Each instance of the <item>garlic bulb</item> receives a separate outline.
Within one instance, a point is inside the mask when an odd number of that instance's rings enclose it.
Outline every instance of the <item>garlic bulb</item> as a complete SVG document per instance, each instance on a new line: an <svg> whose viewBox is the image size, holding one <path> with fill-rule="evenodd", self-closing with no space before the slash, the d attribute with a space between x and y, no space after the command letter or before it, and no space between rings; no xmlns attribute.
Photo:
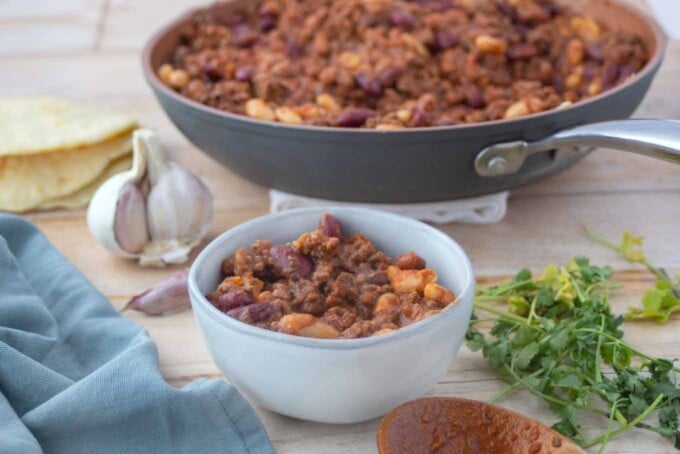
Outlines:
<svg viewBox="0 0 680 454"><path fill-rule="evenodd" d="M141 265L161 266L186 262L191 251L206 235L212 221L212 194L202 181L180 165L167 159L154 133L146 128L133 132L133 164L130 170L113 176L100 186L90 202L87 215L88 228L100 244L117 255L138 259Z"/></svg>

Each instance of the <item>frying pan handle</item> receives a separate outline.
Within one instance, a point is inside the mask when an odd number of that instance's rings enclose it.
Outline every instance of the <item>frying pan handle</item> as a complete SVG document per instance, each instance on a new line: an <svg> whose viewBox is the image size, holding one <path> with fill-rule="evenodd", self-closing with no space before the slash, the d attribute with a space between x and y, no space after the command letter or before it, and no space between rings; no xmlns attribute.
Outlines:
<svg viewBox="0 0 680 454"><path fill-rule="evenodd" d="M529 155L554 149L586 147L606 147L656 158L680 164L680 121L668 120L643 120L635 119L588 124L559 132L549 137L535 142L519 141L496 144L483 149L475 158L475 170L480 176L493 177L511 174L518 172Z"/></svg>

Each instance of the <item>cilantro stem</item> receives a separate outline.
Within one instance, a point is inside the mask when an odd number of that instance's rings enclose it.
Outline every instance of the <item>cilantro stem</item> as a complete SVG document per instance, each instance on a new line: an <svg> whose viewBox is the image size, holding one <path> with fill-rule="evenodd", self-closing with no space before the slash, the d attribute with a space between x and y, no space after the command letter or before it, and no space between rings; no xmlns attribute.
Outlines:
<svg viewBox="0 0 680 454"><path fill-rule="evenodd" d="M613 405L609 417L608 425L606 431L603 435L604 435L604 439L602 442L598 451L598 454L602 454L609 440L610 435L612 431L612 426L614 418L615 413L618 412L618 408L619 400L616 400Z"/></svg>
<svg viewBox="0 0 680 454"><path fill-rule="evenodd" d="M600 324L600 328L598 333L596 349L594 361L595 380L598 384L602 382L602 375L600 363L601 357L601 353L602 339L604 334L604 327L605 321L604 316L600 315L601 322ZM612 416L616 416L617 421L624 426L628 422L625 418L616 407L616 404L612 409Z"/></svg>
<svg viewBox="0 0 680 454"><path fill-rule="evenodd" d="M569 278L570 283L574 289L581 303L585 302L587 299L586 295L585 295L580 287L576 281L573 277Z"/></svg>
<svg viewBox="0 0 680 454"><path fill-rule="evenodd" d="M475 300L475 307L486 312L494 314L507 320L513 321L517 323L525 325L533 329L540 329L528 324L526 318L504 311L493 306L477 300Z"/></svg>
<svg viewBox="0 0 680 454"><path fill-rule="evenodd" d="M628 424L628 422L621 412L617 409L616 409L614 413L615 418L619 424L624 425ZM593 391L598 394L604 403L605 402L606 403L610 402L607 400L606 394L598 390ZM593 380L589 377L584 377L588 382L592 384ZM646 427L642 427L640 428L644 428Z"/></svg>
<svg viewBox="0 0 680 454"><path fill-rule="evenodd" d="M527 320L527 324L531 324L532 320L537 317L536 312L535 314L535 309L537 302L538 298L537 294L532 300L532 302L530 306L529 313Z"/></svg>
<svg viewBox="0 0 680 454"><path fill-rule="evenodd" d="M502 390L498 392L488 399L488 403L494 403L498 401L509 394L520 386L522 384L518 381L516 381L509 385ZM532 378L541 374L545 372L545 368L541 368L529 375L528 377Z"/></svg>
<svg viewBox="0 0 680 454"><path fill-rule="evenodd" d="M597 437L582 445L583 448L587 448L603 442L621 434L631 429L648 417L656 408L660 404L664 397L664 393L660 393L650 406L641 414L627 424L613 431L608 431L604 434Z"/></svg>
<svg viewBox="0 0 680 454"><path fill-rule="evenodd" d="M624 256L626 260L632 263L639 263L645 266L645 267L659 278L665 280L669 280L658 268L653 265L645 258L634 262L627 258L623 252L620 246L612 242L602 235L589 229L584 226L584 230L589 237L615 251Z"/></svg>
<svg viewBox="0 0 680 454"><path fill-rule="evenodd" d="M533 283L533 279L530 279L522 281L516 282L509 284L500 285L493 287L485 289L486 292L490 295L497 296L501 296L506 293L510 291L523 286L529 284Z"/></svg>
<svg viewBox="0 0 680 454"><path fill-rule="evenodd" d="M471 320L469 324L472 325L474 325L480 323L484 323L493 322L497 320L498 319L492 318L488 318L484 319L481 319Z"/></svg>
<svg viewBox="0 0 680 454"><path fill-rule="evenodd" d="M602 339L602 335L604 332L604 325L605 321L604 316L600 315L601 323L600 322L599 336L598 334L596 349L594 362L595 370L595 378L598 383L602 383L602 375L600 365L601 351Z"/></svg>
<svg viewBox="0 0 680 454"><path fill-rule="evenodd" d="M621 250L619 246L608 239L602 235L585 227L583 227L586 234L592 239L604 245L617 252L621 253Z"/></svg>
<svg viewBox="0 0 680 454"><path fill-rule="evenodd" d="M630 350L634 354L639 357L651 362L656 359L634 348L629 344L622 340L605 332L603 332L590 328L580 328L576 331L595 333L600 335ZM680 368L673 366L672 370L676 372L680 372Z"/></svg>
<svg viewBox="0 0 680 454"><path fill-rule="evenodd" d="M600 415L608 416L608 413L602 410L583 405L579 405L573 402L571 402L552 396L543 393L525 382L515 371L504 365L505 369L523 386L531 393L540 397L547 401L566 407L570 406L577 409Z"/></svg>
<svg viewBox="0 0 680 454"><path fill-rule="evenodd" d="M655 359L646 354L640 351L635 349L624 341L608 333L590 328L578 328L577 331L593 333L598 334L630 350L634 354L639 357L651 361Z"/></svg>

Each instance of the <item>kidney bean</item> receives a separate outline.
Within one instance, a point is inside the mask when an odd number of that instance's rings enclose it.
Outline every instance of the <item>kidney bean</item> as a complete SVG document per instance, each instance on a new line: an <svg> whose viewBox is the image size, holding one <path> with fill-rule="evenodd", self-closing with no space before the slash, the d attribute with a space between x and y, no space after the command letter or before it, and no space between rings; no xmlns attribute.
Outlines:
<svg viewBox="0 0 680 454"><path fill-rule="evenodd" d="M403 72L403 68L399 67L391 67L381 71L378 75L378 80L383 87L390 87L394 86L399 78Z"/></svg>
<svg viewBox="0 0 680 454"><path fill-rule="evenodd" d="M552 83L557 93L562 94L564 93L566 89L566 85L564 77L561 73L555 71L552 76Z"/></svg>
<svg viewBox="0 0 680 454"><path fill-rule="evenodd" d="M221 24L229 27L243 23L246 19L246 16L242 12L238 12L220 11L219 9L215 9L210 15L213 19L215 23Z"/></svg>
<svg viewBox="0 0 680 454"><path fill-rule="evenodd" d="M592 81L595 77L597 74L597 65L591 62L588 62L584 65L583 78L586 82Z"/></svg>
<svg viewBox="0 0 680 454"><path fill-rule="evenodd" d="M469 106L476 109L483 108L486 104L483 94L482 90L478 86L474 85L469 85L465 90L466 101Z"/></svg>
<svg viewBox="0 0 680 454"><path fill-rule="evenodd" d="M398 255L395 261L395 266L403 270L420 270L426 268L426 263L424 259L423 259L412 251L405 254Z"/></svg>
<svg viewBox="0 0 680 454"><path fill-rule="evenodd" d="M243 81L250 81L252 78L254 74L254 70L252 68L248 67L240 67L236 69L234 76L236 80Z"/></svg>
<svg viewBox="0 0 680 454"><path fill-rule="evenodd" d="M458 38L454 35L445 31L441 31L436 33L435 37L435 41L433 46L434 50L439 51L448 49L456 46L459 42Z"/></svg>
<svg viewBox="0 0 680 454"><path fill-rule="evenodd" d="M319 224L319 228L325 236L329 237L342 238L342 232L341 227L339 222L336 218L329 214L325 212L320 219Z"/></svg>
<svg viewBox="0 0 680 454"><path fill-rule="evenodd" d="M233 309L249 305L255 303L254 297L244 289L235 287L229 289L215 300L214 305L223 312L227 312Z"/></svg>
<svg viewBox="0 0 680 454"><path fill-rule="evenodd" d="M431 121L431 117L429 113L425 110L418 107L413 109L411 117L409 121L409 125L413 127L422 127L430 125Z"/></svg>
<svg viewBox="0 0 680 454"><path fill-rule="evenodd" d="M528 60L532 58L538 54L538 50L534 44L528 43L522 43L509 46L506 52L506 56L511 60Z"/></svg>
<svg viewBox="0 0 680 454"><path fill-rule="evenodd" d="M203 67L203 71L206 76L213 82L221 80L223 76L221 69L220 69L218 61L214 59L210 59Z"/></svg>
<svg viewBox="0 0 680 454"><path fill-rule="evenodd" d="M275 312L276 308L274 304L269 302L263 302L261 303L255 303L245 306L236 308L227 312L227 315L247 323L256 323L265 321Z"/></svg>
<svg viewBox="0 0 680 454"><path fill-rule="evenodd" d="M370 283L373 284L378 285L380 286L389 284L389 278L384 273L380 272L373 274L370 279Z"/></svg>
<svg viewBox="0 0 680 454"><path fill-rule="evenodd" d="M289 246L285 245L276 245L270 248L270 254L274 260L275 267L280 274L288 276L292 278L297 279L308 277L313 272L313 263L310 257L296 251Z"/></svg>
<svg viewBox="0 0 680 454"><path fill-rule="evenodd" d="M239 24L233 27L232 43L239 47L250 47L257 41L258 37L258 33L254 30L247 24Z"/></svg>
<svg viewBox="0 0 680 454"><path fill-rule="evenodd" d="M527 36L531 30L529 26L525 24L520 23L516 23L513 27L516 33L518 33L521 39L524 40Z"/></svg>
<svg viewBox="0 0 680 454"><path fill-rule="evenodd" d="M602 71L602 82L605 87L610 86L619 78L620 71L620 67L617 62L609 61L604 64Z"/></svg>
<svg viewBox="0 0 680 454"><path fill-rule="evenodd" d="M363 126L367 119L373 117L378 113L373 110L366 108L353 108L345 110L339 117L338 120L338 125L342 127L358 127Z"/></svg>
<svg viewBox="0 0 680 454"><path fill-rule="evenodd" d="M414 28L416 24L416 20L414 16L408 11L404 9L396 9L391 12L390 17L392 24L405 30L410 30Z"/></svg>
<svg viewBox="0 0 680 454"><path fill-rule="evenodd" d="M276 27L278 19L277 16L271 13L264 13L260 15L259 24L259 29L263 32L267 32L271 30Z"/></svg>
<svg viewBox="0 0 680 454"><path fill-rule="evenodd" d="M382 94L382 90L383 88L378 80L364 74L358 74L355 76L355 80L365 93L370 96L378 96Z"/></svg>
<svg viewBox="0 0 680 454"><path fill-rule="evenodd" d="M604 58L601 44L597 42L587 42L586 45L586 52L589 57L599 62L603 61L603 57Z"/></svg>
<svg viewBox="0 0 680 454"><path fill-rule="evenodd" d="M255 322L264 321L272 315L276 309L276 307L273 303L269 302L263 302L248 306L248 314Z"/></svg>
<svg viewBox="0 0 680 454"><path fill-rule="evenodd" d="M294 59L298 58L302 56L303 50L301 46L297 42L290 40L286 43L286 54L289 58Z"/></svg>

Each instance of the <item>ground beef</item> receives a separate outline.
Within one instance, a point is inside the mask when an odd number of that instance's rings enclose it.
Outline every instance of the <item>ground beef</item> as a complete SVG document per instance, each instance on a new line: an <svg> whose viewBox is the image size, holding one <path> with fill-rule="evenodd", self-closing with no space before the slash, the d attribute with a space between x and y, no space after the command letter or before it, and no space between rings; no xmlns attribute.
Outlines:
<svg viewBox="0 0 680 454"><path fill-rule="evenodd" d="M327 214L322 217L316 230L302 234L298 239L290 243L273 245L268 241L257 241L247 248L241 248L222 262L224 279L208 298L216 308L241 321L263 328L295 335L322 338L357 338L387 333L436 314L449 305L456 302L453 292L437 284L437 275L434 270L426 268L426 262L413 252L398 256L395 261L375 247L366 237L357 234L345 236L337 219Z"/></svg>
<svg viewBox="0 0 680 454"><path fill-rule="evenodd" d="M159 67L159 78L182 94L194 100L219 109L264 120L295 124L390 129L471 123L524 116L588 98L617 85L642 68L649 59L648 51L635 32L610 31L588 16L558 6L551 0L269 0L248 2L240 9L218 5L196 13L191 24L183 31L182 42L166 65Z"/></svg>

